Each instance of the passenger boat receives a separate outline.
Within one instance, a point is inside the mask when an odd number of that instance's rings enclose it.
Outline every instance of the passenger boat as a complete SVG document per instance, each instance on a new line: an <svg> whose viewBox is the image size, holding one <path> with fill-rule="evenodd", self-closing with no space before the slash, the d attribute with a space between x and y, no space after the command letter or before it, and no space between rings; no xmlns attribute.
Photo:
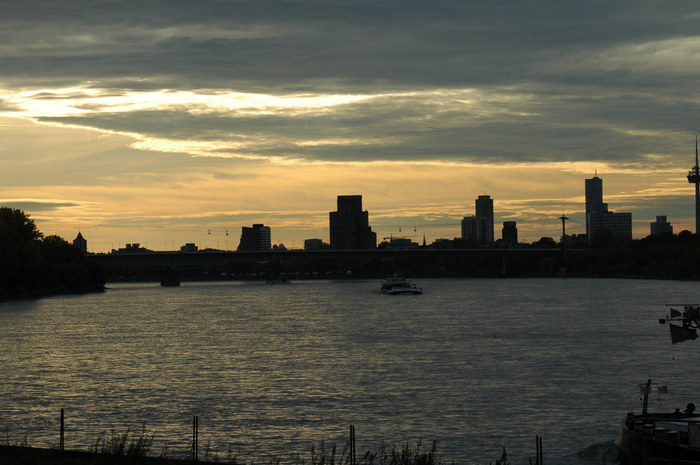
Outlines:
<svg viewBox="0 0 700 465"><path fill-rule="evenodd" d="M628 413L622 422L616 443L626 457L630 465L700 465L700 414L695 414L695 405L689 402L683 411L679 407L672 412L648 413L648 398L653 388L660 394L667 392L666 386L656 386L650 378L646 384L639 385L643 396L642 414ZM697 330L700 324L700 304L685 304L669 304L670 307L682 307L683 310L670 309L670 317L658 320L662 324L669 322L672 344L697 338Z"/></svg>
<svg viewBox="0 0 700 465"><path fill-rule="evenodd" d="M422 294L423 290L414 283L403 277L394 276L385 279L382 281L380 289L382 293L390 295L411 294Z"/></svg>

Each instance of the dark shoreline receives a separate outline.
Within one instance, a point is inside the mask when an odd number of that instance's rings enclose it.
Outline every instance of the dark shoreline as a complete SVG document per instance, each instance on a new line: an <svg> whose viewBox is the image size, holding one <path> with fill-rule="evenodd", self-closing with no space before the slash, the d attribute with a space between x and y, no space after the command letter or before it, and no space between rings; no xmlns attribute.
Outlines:
<svg viewBox="0 0 700 465"><path fill-rule="evenodd" d="M112 465L120 464L125 465L177 465L192 464L192 460L166 458L159 457L116 455L91 452L51 449L20 446L0 445L0 463L4 465ZM216 463L200 461L197 463Z"/></svg>
<svg viewBox="0 0 700 465"><path fill-rule="evenodd" d="M266 280L283 275L291 279L379 279L396 274L412 278L525 278L544 277L616 278L675 280L698 280L700 276L700 242L660 244L641 241L632 241L612 248L563 250L558 248L472 249L417 249L401 250L379 249L360 251L291 251L235 252L216 251L189 253L171 252L96 255L87 257L102 268L107 282L159 282L166 273L176 273L181 281Z"/></svg>

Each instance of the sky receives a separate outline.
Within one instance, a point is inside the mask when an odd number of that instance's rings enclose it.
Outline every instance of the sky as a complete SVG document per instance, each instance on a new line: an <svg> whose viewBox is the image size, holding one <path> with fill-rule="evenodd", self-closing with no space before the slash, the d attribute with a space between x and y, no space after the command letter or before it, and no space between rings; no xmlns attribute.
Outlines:
<svg viewBox="0 0 700 465"><path fill-rule="evenodd" d="M475 198L489 194L494 201L496 238L504 221L516 221L521 242L562 235L560 216L568 216L567 233L585 234L584 180L596 174L603 179L604 200L614 212L632 212L634 238L645 237L655 216L666 215L676 231L694 230L694 188L686 181L687 170L694 164L700 100L700 1L391 1L145 0L137 2L27 0L3 5L0 26L0 205L25 210L45 235L57 234L71 242L80 231L92 252L105 252L134 242L154 250L177 250L184 244L235 250L243 227L259 222L271 227L272 243L300 249L309 237L329 241L328 213L336 209L337 195L360 195L377 237L409 237L417 241L459 237L461 218L475 214Z"/></svg>

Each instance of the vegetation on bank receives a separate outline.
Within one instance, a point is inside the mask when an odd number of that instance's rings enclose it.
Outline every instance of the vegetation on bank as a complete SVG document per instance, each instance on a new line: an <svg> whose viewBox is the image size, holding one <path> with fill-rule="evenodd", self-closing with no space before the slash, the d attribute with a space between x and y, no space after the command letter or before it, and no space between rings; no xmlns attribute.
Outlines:
<svg viewBox="0 0 700 465"><path fill-rule="evenodd" d="M676 235L670 233L633 240L625 238L617 239L607 236L597 238L589 249L574 249L567 252L567 272L576 276L685 280L700 280L700 235L685 230Z"/></svg>
<svg viewBox="0 0 700 465"><path fill-rule="evenodd" d="M105 280L104 274L98 264L85 260L82 253L61 237L54 235L44 236L27 214L20 210L0 206L0 299L9 299L50 295L92 292L104 290Z"/></svg>
<svg viewBox="0 0 700 465"><path fill-rule="evenodd" d="M149 456L154 435L143 428L135 435L130 435L129 431L117 434L113 429L108 437L100 435L92 451L63 451L56 449L43 449L30 447L24 439L23 443L0 445L0 463L10 465L20 465L41 463L45 465L109 465L113 464L134 465L181 465L194 462L207 464L220 463L236 465L256 465L254 460L246 461L241 459L229 449L226 456L222 458L208 446L198 454L196 461L190 446L183 458L175 458L168 456L167 448L158 456ZM279 465L283 463L294 465L448 465L447 461L438 454L436 442L432 442L430 448L424 449L420 439L413 447L408 443L399 448L382 445L378 451L368 451L361 455L353 457L349 440L341 450L335 446L327 448L322 440L321 445L311 444L306 456L297 455L285 461L279 458L274 458L259 462L260 465ZM507 465L504 447L501 459L496 461L496 465Z"/></svg>

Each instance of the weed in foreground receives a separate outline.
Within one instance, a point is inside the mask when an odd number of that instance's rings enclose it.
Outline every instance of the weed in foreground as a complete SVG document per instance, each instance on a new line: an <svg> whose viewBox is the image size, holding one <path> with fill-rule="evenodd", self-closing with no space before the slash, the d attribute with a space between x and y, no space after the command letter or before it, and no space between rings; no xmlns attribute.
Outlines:
<svg viewBox="0 0 700 465"><path fill-rule="evenodd" d="M99 435L94 446L93 452L111 455L123 456L124 455L138 457L143 457L147 456L151 448L155 434L153 433L148 433L147 429L144 423L135 436L130 439L131 432L129 427L124 433L117 433L113 427L109 435L106 438L103 432Z"/></svg>
<svg viewBox="0 0 700 465"><path fill-rule="evenodd" d="M434 440L428 450L422 450L422 441L418 440L413 449L408 442L401 448L392 447L391 452L383 442L377 452L367 451L356 459L356 464L352 463L351 445L348 440L339 456L335 445L327 450L322 440L319 448L312 444L309 452L310 456L309 465L447 465L445 459L439 457L437 453L437 444ZM306 460L298 457L295 465L306 465ZM496 465L506 465L504 462Z"/></svg>

